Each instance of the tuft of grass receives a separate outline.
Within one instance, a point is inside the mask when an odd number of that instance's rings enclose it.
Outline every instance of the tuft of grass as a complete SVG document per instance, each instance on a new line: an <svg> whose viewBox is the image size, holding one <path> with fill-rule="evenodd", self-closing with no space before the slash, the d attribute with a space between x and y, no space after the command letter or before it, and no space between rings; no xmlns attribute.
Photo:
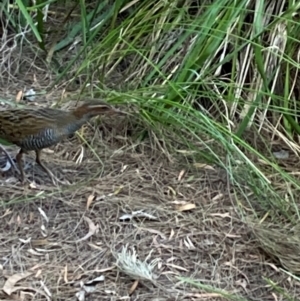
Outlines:
<svg viewBox="0 0 300 301"><path fill-rule="evenodd" d="M158 277L153 271L159 262L158 258L153 259L150 263L146 262L151 258L151 251L143 262L139 259L135 249L132 247L130 252L129 247L127 243L127 245L122 247L122 252L113 252L116 259L116 264L119 269L126 274L135 280L142 280L155 281Z"/></svg>

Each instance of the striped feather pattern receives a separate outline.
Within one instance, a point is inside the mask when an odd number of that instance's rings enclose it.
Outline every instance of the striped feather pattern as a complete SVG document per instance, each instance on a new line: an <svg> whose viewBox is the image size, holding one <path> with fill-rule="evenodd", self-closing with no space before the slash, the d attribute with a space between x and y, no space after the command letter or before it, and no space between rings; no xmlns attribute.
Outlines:
<svg viewBox="0 0 300 301"><path fill-rule="evenodd" d="M13 109L2 111L0 111L0 137L11 143L15 144L22 148L24 151L39 150L54 145L66 137L72 134L82 127L81 126L91 118L104 113L109 113L120 112L103 102L88 102L72 111L67 111L51 108L29 109Z"/></svg>

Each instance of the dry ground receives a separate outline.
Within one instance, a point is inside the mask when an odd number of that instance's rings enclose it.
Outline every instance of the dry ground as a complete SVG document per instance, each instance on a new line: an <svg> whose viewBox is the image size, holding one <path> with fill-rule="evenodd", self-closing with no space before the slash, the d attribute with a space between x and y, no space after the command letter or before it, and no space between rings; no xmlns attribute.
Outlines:
<svg viewBox="0 0 300 301"><path fill-rule="evenodd" d="M159 149L155 150L146 142L136 145L123 133L117 136L116 129L123 123L106 120L101 126L90 125L85 128L85 136L94 149L95 153L87 146L82 146L77 136L57 146L43 155L44 161L58 178L70 182L55 187L40 169L32 163L34 159L33 155L26 157L26 174L33 185L22 186L10 171L1 178L0 251L0 287L11 293L11 296L0 290L0 300L81 300L226 300L222 295L210 292L210 287L221 289L225 292L242 296L249 300L282 300L267 279L271 280L290 291L292 295L299 296L300 289L296 282L281 271L261 251L246 225L241 222L236 213L226 175L222 170L204 168L192 169L177 158L167 157ZM153 271L148 271L148 275L152 280L140 279L137 287L133 287L140 271L148 270L132 260L129 253L120 256L128 263L117 262L118 256L126 245L128 252L135 250L139 260L150 262L155 259ZM196 288L180 281L179 277L189 277L200 282L206 289ZM141 209L145 216L129 218L131 214ZM11 154L16 153L18 148L11 147ZM15 285L14 280L18 279L20 273L24 273ZM95 152L103 162L96 158Z"/></svg>

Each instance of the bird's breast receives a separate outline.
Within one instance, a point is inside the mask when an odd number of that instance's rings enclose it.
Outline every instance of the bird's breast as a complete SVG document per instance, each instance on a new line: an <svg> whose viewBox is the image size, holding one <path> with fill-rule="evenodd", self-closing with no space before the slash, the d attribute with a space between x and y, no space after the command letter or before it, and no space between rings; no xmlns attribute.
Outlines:
<svg viewBox="0 0 300 301"><path fill-rule="evenodd" d="M52 128L46 128L34 134L31 134L21 139L20 140L17 144L22 148L27 151L34 150L38 150L49 147L56 144L57 143L62 139L62 135L56 130Z"/></svg>
<svg viewBox="0 0 300 301"><path fill-rule="evenodd" d="M50 128L45 128L32 135L29 135L20 141L19 142L19 146L26 150L36 150L46 148L56 144L65 138L66 138L73 134L80 129L85 122L84 120L75 120L77 121L70 122L63 125L59 124Z"/></svg>

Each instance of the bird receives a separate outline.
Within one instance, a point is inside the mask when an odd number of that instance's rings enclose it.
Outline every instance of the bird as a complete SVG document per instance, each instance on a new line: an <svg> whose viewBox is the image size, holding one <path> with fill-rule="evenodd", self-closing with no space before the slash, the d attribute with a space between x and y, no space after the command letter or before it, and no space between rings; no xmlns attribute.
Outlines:
<svg viewBox="0 0 300 301"><path fill-rule="evenodd" d="M102 114L109 115L121 113L126 115L127 113L117 109L105 102L101 101L86 101L81 105L74 109L68 111L54 108L33 108L29 107L23 108L14 108L0 111L0 138L12 144L16 145L21 148L16 156L16 162L19 168L22 183L25 183L25 175L22 164L22 156L30 151L35 151L36 156L35 161L48 175L55 184L54 177L50 170L41 162L41 150L54 145L73 134L92 118ZM12 161L8 154L9 161ZM0 150L4 150L1 146Z"/></svg>

